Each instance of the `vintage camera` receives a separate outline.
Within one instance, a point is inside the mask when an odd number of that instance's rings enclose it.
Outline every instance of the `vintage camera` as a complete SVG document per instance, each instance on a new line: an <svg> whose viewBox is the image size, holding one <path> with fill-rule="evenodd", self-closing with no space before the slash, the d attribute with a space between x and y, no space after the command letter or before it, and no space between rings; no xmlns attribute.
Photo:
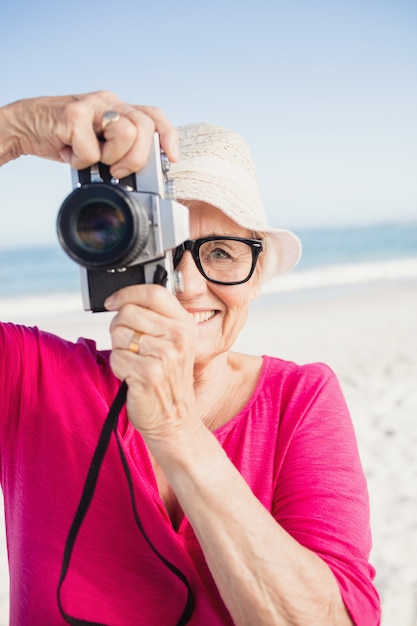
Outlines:
<svg viewBox="0 0 417 626"><path fill-rule="evenodd" d="M189 213L187 207L175 201L174 182L168 178L169 161L160 148L158 133L154 133L149 159L143 169L123 179L118 180L111 177L109 167L100 163L83 170L72 170L74 191L64 200L57 217L57 231L59 242L66 253L81 266L81 284L84 309L95 312L104 311L104 301L111 294L124 286L151 282L165 285L173 292L180 290L181 276L173 269L172 250L189 238Z"/></svg>

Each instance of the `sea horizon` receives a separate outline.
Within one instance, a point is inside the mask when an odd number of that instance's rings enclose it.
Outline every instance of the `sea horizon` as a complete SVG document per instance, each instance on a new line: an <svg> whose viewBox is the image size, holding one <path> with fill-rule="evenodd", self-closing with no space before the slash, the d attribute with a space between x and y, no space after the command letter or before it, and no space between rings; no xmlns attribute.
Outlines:
<svg viewBox="0 0 417 626"><path fill-rule="evenodd" d="M290 273L272 280L264 286L263 293L292 293L338 287L356 286L387 281L413 281L417 279L417 221L408 223L397 222L339 227L325 227L293 229L303 243L303 254L297 267ZM53 243L27 246L11 246L0 250L0 313L3 319L9 308L14 308L17 302L34 310L47 306L51 311L65 308L79 310L81 306L79 266L69 259L57 241Z"/></svg>

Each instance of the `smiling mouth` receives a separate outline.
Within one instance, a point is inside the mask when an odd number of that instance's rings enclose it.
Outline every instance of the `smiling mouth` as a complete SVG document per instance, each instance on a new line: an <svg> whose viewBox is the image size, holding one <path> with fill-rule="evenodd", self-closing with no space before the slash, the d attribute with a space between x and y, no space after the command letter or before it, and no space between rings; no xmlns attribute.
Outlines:
<svg viewBox="0 0 417 626"><path fill-rule="evenodd" d="M195 312L190 313L195 323L199 324L207 321L213 317L217 312L218 311L212 310L211 311Z"/></svg>

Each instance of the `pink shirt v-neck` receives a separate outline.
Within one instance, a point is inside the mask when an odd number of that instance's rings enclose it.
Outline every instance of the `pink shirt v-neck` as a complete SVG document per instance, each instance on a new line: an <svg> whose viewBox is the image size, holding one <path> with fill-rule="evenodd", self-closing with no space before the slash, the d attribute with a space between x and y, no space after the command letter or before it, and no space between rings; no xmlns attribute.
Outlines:
<svg viewBox="0 0 417 626"><path fill-rule="evenodd" d="M101 428L119 384L111 372L107 352L97 352L94 342L83 340L73 344L37 330L5 324L0 325L0 454L10 568L11 626L49 626L65 624L58 610L56 594L65 543ZM250 486L256 496L294 538L324 559L335 574L350 615L357 626L379 625L379 599L372 583L374 571L368 562L370 543L368 496L351 421L336 378L326 366L319 364L303 366L264 356L263 368L255 391L243 410L214 434ZM114 626L176 625L188 597L184 584L157 558L135 524L128 487L114 436L112 437L100 474L95 495L76 542L62 596L65 611L76 618ZM159 497L150 460L140 435L131 427L123 411L117 426L133 479L137 508L147 536L160 553L186 575L196 600L190 626L231 626L233 622L219 595L193 531L186 518L176 533Z"/></svg>

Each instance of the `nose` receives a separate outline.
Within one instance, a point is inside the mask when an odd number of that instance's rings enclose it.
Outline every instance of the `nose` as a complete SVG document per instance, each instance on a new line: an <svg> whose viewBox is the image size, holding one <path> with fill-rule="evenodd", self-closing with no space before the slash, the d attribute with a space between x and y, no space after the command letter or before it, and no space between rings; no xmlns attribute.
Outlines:
<svg viewBox="0 0 417 626"><path fill-rule="evenodd" d="M183 254L180 261L176 267L176 271L181 271L183 277L184 289L180 296L185 297L191 297L203 292L207 289L207 281L201 274L196 265L190 251L186 250Z"/></svg>

